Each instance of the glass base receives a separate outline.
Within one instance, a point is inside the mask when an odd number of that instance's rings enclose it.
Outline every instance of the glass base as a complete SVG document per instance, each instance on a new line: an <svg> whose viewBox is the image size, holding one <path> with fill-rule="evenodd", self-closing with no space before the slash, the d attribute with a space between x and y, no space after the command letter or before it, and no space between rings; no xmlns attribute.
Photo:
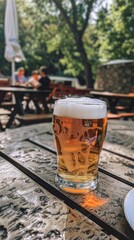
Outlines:
<svg viewBox="0 0 134 240"><path fill-rule="evenodd" d="M62 178L58 175L57 174L55 179L56 181L56 185L57 183L58 187L67 192L77 194L84 194L96 189L97 187L98 182L98 178L94 179L94 180L83 183L77 182L71 182L66 180Z"/></svg>

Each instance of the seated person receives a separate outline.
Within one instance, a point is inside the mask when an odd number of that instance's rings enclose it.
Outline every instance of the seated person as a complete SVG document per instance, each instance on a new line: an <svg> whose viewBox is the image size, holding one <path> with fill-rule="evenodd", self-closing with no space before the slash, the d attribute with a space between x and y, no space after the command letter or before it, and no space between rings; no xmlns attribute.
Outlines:
<svg viewBox="0 0 134 240"><path fill-rule="evenodd" d="M47 72L48 72L46 67L44 65L42 68L41 66L39 70L40 76L39 82L40 86L39 84L38 89L47 90L49 90L50 82L50 80L47 74Z"/></svg>
<svg viewBox="0 0 134 240"><path fill-rule="evenodd" d="M37 89L42 90L49 90L50 80L47 74L47 69L44 65L42 68L41 66L39 70L40 76L40 77L38 81L39 85L38 83L38 86L36 86ZM35 99L34 98L34 103L36 107L38 113L42 112L41 111L38 100L39 98L42 103L44 108L44 109L46 113L49 113L49 111L46 101L47 94L46 93L44 98L44 93L40 93L40 98L39 95L37 100ZM49 96L49 93L48 94Z"/></svg>
<svg viewBox="0 0 134 240"><path fill-rule="evenodd" d="M15 81L16 85L26 84L25 83L27 82L27 79L25 75L25 69L22 67L20 67L15 75Z"/></svg>
<svg viewBox="0 0 134 240"><path fill-rule="evenodd" d="M34 88L38 88L40 86L39 79L39 74L37 70L33 70L35 71L32 71L32 75L28 82L28 86L32 86Z"/></svg>

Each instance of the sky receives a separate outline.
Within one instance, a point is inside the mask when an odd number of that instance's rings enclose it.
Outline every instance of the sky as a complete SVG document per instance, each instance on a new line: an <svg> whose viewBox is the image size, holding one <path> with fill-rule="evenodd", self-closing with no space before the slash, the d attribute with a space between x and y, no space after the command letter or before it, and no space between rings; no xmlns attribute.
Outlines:
<svg viewBox="0 0 134 240"><path fill-rule="evenodd" d="M100 9L100 7L102 7L103 4L104 8L107 4L107 7L109 7L113 1L114 0L101 0L102 2L102 5L100 6L99 6L95 9L96 10L92 12L91 17L91 22L92 22L96 21L96 17L97 13Z"/></svg>
<svg viewBox="0 0 134 240"><path fill-rule="evenodd" d="M109 5L114 1L112 0L103 0L103 5L107 4Z"/></svg>

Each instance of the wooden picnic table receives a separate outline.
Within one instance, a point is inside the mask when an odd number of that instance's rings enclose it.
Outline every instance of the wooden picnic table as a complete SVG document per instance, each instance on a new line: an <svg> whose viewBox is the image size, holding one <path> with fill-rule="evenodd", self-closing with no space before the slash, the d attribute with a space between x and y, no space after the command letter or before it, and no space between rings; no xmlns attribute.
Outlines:
<svg viewBox="0 0 134 240"><path fill-rule="evenodd" d="M121 99L126 100L130 101L129 102L127 109L128 112L131 112L134 106L134 93L124 94L120 93L104 92L94 91L90 91L90 94L95 97L99 98L103 98L108 100L110 109L111 114L112 113L117 113L116 108L117 105Z"/></svg>
<svg viewBox="0 0 134 240"><path fill-rule="evenodd" d="M38 99L40 99L41 95L39 94L44 94L44 100L45 102L45 98L50 92L50 90L42 90L34 89L23 87L14 87L10 86L12 87L0 87L0 106L1 106L5 96L8 92L12 93L15 97L15 102L13 111L11 113L9 120L6 125L6 128L9 128L14 120L16 115L18 114L20 115L24 115L24 111L22 103L23 97L27 94L29 94L31 100L36 97Z"/></svg>
<svg viewBox="0 0 134 240"><path fill-rule="evenodd" d="M125 197L130 190L134 187L134 160L133 156L134 140L134 123L130 121L109 121L107 135L100 158L99 171L99 184L97 190L83 195L75 195L63 192L55 184L55 177L57 168L56 159L56 153L53 140L52 131L52 125L49 123L32 125L19 128L0 133L0 212L0 239L52 239L63 240L61 239L72 240L76 239L84 240L89 239L98 240L113 240L117 239L124 240L130 240L134 239L134 232L130 227L124 215L123 206Z"/></svg>

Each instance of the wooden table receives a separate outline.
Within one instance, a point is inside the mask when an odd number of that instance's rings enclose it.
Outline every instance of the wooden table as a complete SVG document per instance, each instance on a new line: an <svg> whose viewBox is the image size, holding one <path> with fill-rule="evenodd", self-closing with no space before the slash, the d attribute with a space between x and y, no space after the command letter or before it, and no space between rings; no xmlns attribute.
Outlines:
<svg viewBox="0 0 134 240"><path fill-rule="evenodd" d="M50 92L50 90L41 90L28 88L18 87L0 87L0 105L1 105L4 98L6 94L6 93L11 92L15 97L15 104L14 109L11 113L10 118L6 126L6 128L9 128L11 125L16 115L16 114L23 115L24 115L24 111L23 107L22 102L24 95L28 94L30 95L30 99L32 99L32 97L35 97L40 98L40 94L44 94L44 99Z"/></svg>
<svg viewBox="0 0 134 240"><path fill-rule="evenodd" d="M99 98L103 98L108 100L109 104L110 110L111 113L115 113L117 112L116 109L117 104L118 104L121 99L128 100L129 102L128 109L126 109L130 112L131 112L133 107L134 107L134 93L126 94L117 93L105 92L94 91L90 91L90 94L95 97Z"/></svg>
<svg viewBox="0 0 134 240"><path fill-rule="evenodd" d="M134 123L130 121L113 121L109 122L107 136L100 158L99 173L99 184L98 189L85 195L73 195L59 190L55 184L56 166L56 154L52 134L51 124L38 124L19 128L0 133L0 190L0 239L58 239L75 240L73 239L84 240L90 239L97 240L113 240L117 239L126 240L130 240L134 239L134 233L126 221L123 210L123 205L126 194L134 187L134 160L133 156L134 140Z"/></svg>

